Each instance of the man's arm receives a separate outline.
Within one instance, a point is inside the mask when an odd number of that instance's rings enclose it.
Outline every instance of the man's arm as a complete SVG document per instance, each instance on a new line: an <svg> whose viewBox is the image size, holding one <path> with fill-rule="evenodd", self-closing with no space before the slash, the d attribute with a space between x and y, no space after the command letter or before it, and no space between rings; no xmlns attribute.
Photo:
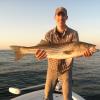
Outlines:
<svg viewBox="0 0 100 100"><path fill-rule="evenodd" d="M83 54L84 57L88 57L92 56L93 52L93 50L87 49L86 49ZM79 41L78 32L76 35L78 41Z"/></svg>
<svg viewBox="0 0 100 100"><path fill-rule="evenodd" d="M47 56L45 50L38 49L35 54L36 58L40 60L45 59ZM50 36L49 32L47 33L46 34L44 39L48 42L50 42L50 38L49 34Z"/></svg>
<svg viewBox="0 0 100 100"><path fill-rule="evenodd" d="M93 51L88 49L86 49L83 54L84 57L90 57L93 53ZM73 37L73 41L78 42L79 41L79 37L77 32L76 32Z"/></svg>

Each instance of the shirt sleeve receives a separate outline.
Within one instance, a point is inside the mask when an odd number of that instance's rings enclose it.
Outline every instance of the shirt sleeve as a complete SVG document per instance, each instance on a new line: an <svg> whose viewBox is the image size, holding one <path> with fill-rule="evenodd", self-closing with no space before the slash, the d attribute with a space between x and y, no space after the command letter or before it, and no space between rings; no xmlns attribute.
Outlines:
<svg viewBox="0 0 100 100"><path fill-rule="evenodd" d="M46 33L45 38L46 41L50 42L50 34L48 33Z"/></svg>
<svg viewBox="0 0 100 100"><path fill-rule="evenodd" d="M51 31L50 29L50 31L46 33L45 38L46 41L50 43L54 42L53 41L52 29Z"/></svg>
<svg viewBox="0 0 100 100"><path fill-rule="evenodd" d="M73 42L79 42L79 39L78 32L75 32L73 35Z"/></svg>

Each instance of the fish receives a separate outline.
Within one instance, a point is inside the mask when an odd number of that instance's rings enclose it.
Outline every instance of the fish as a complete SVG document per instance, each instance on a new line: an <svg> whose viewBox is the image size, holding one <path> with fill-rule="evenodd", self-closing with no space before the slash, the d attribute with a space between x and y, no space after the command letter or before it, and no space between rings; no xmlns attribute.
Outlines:
<svg viewBox="0 0 100 100"><path fill-rule="evenodd" d="M91 52L96 52L97 48L96 50L96 45L94 44L84 42L78 41L80 42L69 42L57 44L53 43L50 43L45 40L41 40L41 42L39 44L32 46L27 47L29 46L22 46L12 45L10 46L15 53L16 57L14 58L17 60L21 59L22 57L28 54L32 54L32 55L34 54L35 55L37 50L40 49L45 51L47 56L47 58L62 59L72 58L79 57L83 56L85 50L88 49L93 51Z"/></svg>

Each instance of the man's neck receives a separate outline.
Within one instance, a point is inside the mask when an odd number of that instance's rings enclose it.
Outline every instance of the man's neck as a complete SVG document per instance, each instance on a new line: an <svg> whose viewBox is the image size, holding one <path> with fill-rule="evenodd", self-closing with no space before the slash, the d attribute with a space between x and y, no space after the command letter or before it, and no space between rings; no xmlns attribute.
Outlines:
<svg viewBox="0 0 100 100"><path fill-rule="evenodd" d="M66 25L62 26L57 26L57 28L58 32L63 33L67 27Z"/></svg>

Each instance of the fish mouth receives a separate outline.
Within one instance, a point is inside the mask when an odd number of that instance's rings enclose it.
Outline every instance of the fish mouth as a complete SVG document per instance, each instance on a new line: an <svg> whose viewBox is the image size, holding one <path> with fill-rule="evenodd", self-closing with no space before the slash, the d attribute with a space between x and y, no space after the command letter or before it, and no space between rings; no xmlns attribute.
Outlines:
<svg viewBox="0 0 100 100"><path fill-rule="evenodd" d="M96 52L96 45L95 45L91 47L88 49L93 52Z"/></svg>

